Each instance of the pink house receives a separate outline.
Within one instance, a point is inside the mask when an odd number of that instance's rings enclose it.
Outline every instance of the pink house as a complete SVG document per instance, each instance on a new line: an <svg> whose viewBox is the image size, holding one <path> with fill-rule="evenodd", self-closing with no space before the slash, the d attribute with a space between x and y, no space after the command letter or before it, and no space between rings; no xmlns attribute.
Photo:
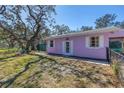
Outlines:
<svg viewBox="0 0 124 93"><path fill-rule="evenodd" d="M63 35L53 36L46 38L47 44L47 53L54 54L60 54L70 56L75 56L87 58L100 59L107 59L107 54L106 47L110 47L110 42L114 41L118 41L122 43L120 43L122 49L123 49L124 41L124 29L116 28L117 27L112 27L110 28L105 28L92 30L79 32L71 33Z"/></svg>

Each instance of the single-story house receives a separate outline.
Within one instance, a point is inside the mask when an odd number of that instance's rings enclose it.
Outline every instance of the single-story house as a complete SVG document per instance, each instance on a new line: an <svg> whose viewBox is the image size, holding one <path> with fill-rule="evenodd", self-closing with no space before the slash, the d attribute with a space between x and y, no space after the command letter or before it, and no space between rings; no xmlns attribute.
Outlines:
<svg viewBox="0 0 124 93"><path fill-rule="evenodd" d="M108 28L104 28L92 30L86 31L77 32L61 35L48 37L46 38L47 44L47 53L54 54L59 54L71 56L75 56L87 58L99 59L103 59L106 60L107 58L107 53L106 48L112 46L111 44L115 42L115 44L114 46L120 47L123 51L124 47L124 29L119 28L115 27L110 27Z"/></svg>

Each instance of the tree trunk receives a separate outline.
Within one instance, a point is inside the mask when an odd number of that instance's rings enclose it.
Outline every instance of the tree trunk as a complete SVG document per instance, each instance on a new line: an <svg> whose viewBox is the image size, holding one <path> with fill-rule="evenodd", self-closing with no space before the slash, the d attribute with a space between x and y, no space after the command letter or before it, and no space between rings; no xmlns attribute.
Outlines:
<svg viewBox="0 0 124 93"><path fill-rule="evenodd" d="M30 48L31 44L30 40L29 40L26 45L25 51L27 52L25 53L29 53L30 52Z"/></svg>

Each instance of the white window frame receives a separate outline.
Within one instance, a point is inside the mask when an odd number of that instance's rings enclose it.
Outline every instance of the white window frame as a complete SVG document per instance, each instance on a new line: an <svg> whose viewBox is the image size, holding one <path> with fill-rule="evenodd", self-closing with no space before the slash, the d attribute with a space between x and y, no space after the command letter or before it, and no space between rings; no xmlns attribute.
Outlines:
<svg viewBox="0 0 124 93"><path fill-rule="evenodd" d="M49 40L48 43L48 48L54 48L55 46L55 40ZM50 42L53 41L53 47L50 46Z"/></svg>
<svg viewBox="0 0 124 93"><path fill-rule="evenodd" d="M97 35L93 36L87 36L85 42L86 40L86 48L96 49L101 48L105 47L104 46L104 36L103 35L99 35L95 36ZM91 38L92 37L97 37L98 36L99 38L99 42L98 40L99 44L98 45L100 46L96 47L92 47L90 46L91 44L90 45L91 41L90 42Z"/></svg>
<svg viewBox="0 0 124 93"><path fill-rule="evenodd" d="M99 44L100 40L98 39L101 37L97 36L93 36L93 37L90 37L90 47L91 47L95 48L101 46ZM94 42L93 43L93 39L94 37ZM93 45L94 45L94 46L93 47Z"/></svg>

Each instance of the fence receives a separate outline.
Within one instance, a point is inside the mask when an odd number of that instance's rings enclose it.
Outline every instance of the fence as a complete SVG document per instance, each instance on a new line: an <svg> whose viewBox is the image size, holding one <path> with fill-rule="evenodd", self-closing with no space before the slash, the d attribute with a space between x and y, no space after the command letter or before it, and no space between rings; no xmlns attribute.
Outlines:
<svg viewBox="0 0 124 93"><path fill-rule="evenodd" d="M113 50L109 48L107 48L107 58L109 63L111 64L116 61L116 62L120 62L124 63L124 55Z"/></svg>
<svg viewBox="0 0 124 93"><path fill-rule="evenodd" d="M37 50L40 51L46 51L46 44L38 44L37 46Z"/></svg>

